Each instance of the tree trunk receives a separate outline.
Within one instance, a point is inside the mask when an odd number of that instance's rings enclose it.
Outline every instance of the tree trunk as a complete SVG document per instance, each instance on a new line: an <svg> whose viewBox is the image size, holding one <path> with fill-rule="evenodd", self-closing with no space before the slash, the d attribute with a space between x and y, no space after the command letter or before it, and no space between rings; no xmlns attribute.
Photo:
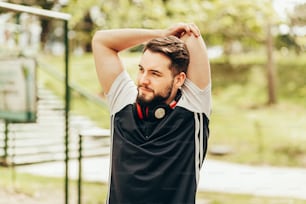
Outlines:
<svg viewBox="0 0 306 204"><path fill-rule="evenodd" d="M276 96L276 70L274 61L273 50L273 37L271 31L271 24L268 24L267 29L267 40L266 44L267 52L267 65L266 63L267 70L267 74L268 92L268 103L269 105L276 104L277 101Z"/></svg>

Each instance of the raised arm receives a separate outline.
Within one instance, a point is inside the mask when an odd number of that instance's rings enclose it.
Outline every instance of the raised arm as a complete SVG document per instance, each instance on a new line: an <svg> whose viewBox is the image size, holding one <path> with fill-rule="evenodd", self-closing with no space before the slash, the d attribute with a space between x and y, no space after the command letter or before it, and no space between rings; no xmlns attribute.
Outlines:
<svg viewBox="0 0 306 204"><path fill-rule="evenodd" d="M97 31L94 36L92 42L93 54L95 62L96 70L100 83L103 88L105 93L107 93L116 77L122 72L124 68L118 55L119 52L123 50L137 45L151 39L157 37L159 37L164 33L159 30L137 29L114 29L112 30L105 30Z"/></svg>
<svg viewBox="0 0 306 204"><path fill-rule="evenodd" d="M186 35L186 34L180 38L186 43L190 56L190 61L187 73L187 77L201 89L204 89L211 81L211 76L209 59L208 58L206 46L203 39L200 34L198 36L191 34L193 35ZM199 33L198 29L194 24L190 24L188 25L192 28L189 28L194 30L193 33Z"/></svg>

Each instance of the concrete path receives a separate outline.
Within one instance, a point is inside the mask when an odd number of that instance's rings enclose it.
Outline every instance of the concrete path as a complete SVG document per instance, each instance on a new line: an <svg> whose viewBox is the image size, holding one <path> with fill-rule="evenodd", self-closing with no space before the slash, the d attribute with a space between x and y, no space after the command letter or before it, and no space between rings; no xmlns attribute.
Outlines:
<svg viewBox="0 0 306 204"><path fill-rule="evenodd" d="M258 195L263 196L271 196L297 198L306 200L306 169L292 168L279 168L264 166L251 166L236 164L213 160L206 160L201 172L199 186L199 190L221 192ZM103 158L95 158L85 159L83 162L83 180L93 181L108 182L109 166L109 157ZM64 175L64 164L57 162L55 163L40 164L28 166L18 167L17 171L41 175L61 177ZM71 179L76 179L78 174L78 165L76 161L70 161L69 174Z"/></svg>

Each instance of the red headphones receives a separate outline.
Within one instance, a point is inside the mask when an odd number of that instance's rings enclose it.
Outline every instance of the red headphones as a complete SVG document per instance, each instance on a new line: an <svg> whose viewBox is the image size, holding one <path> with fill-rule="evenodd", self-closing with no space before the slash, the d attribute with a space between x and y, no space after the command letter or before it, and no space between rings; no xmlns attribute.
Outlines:
<svg viewBox="0 0 306 204"><path fill-rule="evenodd" d="M179 90L175 98L169 105L167 104L160 104L152 108L153 107L144 106L144 107L138 103L135 103L134 109L137 114L138 118L142 120L144 119L148 119L152 120L155 119L159 120L164 118L177 104L177 103L181 96L181 91Z"/></svg>

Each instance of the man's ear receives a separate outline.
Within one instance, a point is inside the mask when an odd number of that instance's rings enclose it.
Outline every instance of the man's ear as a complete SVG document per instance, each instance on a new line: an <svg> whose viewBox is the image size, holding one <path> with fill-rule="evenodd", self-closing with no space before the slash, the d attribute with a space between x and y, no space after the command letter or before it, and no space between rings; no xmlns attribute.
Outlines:
<svg viewBox="0 0 306 204"><path fill-rule="evenodd" d="M174 84L176 87L177 88L183 87L182 86L184 83L186 78L186 74L183 72L181 72L175 76L174 81L175 79L174 83L175 82Z"/></svg>

